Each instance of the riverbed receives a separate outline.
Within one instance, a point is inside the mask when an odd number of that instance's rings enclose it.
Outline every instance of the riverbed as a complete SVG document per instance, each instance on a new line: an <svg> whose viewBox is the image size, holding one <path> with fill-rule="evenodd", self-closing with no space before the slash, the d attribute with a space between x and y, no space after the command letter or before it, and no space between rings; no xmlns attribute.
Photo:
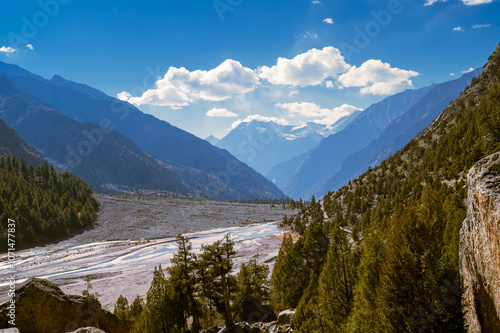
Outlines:
<svg viewBox="0 0 500 333"><path fill-rule="evenodd" d="M66 240L17 252L17 257L15 266L17 283L21 283L31 277L45 278L59 285L64 292L71 294L80 294L85 288L84 277L90 276L93 288L89 292L97 292L104 307L111 310L119 295L125 295L130 302L137 295L145 296L151 282L154 267L161 264L163 268L167 267L177 247L174 236L181 232L189 238L194 252L198 253L203 244L210 244L222 238L227 234L236 242L235 248L239 252L234 259L235 270L254 255L258 255L258 260L272 266L280 247L283 232L278 226L278 217L295 212L265 205L236 204L212 202L187 202L183 200L163 199L151 200L98 197L102 205L97 222L94 227ZM6 301L6 272L9 270L4 253L0 258L0 302Z"/></svg>

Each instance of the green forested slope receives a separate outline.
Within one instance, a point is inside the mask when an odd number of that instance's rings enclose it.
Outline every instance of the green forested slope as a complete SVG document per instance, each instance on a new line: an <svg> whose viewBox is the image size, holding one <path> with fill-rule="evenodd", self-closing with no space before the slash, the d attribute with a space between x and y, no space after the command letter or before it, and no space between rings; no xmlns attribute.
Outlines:
<svg viewBox="0 0 500 333"><path fill-rule="evenodd" d="M315 199L296 219L284 221L303 235L296 243L280 253L272 278L272 295L278 310L298 306L294 324L302 332L459 332L464 330L461 302L461 285L458 258L459 231L466 214L466 174L475 162L483 157L500 150L500 45L490 58L483 74L468 87L457 100L451 103L427 130L412 141L403 149L374 169L369 170L349 185L325 196L321 206ZM321 255L315 255L307 245L321 239L318 227L329 237L329 242L322 241ZM293 285L308 286L297 290ZM323 218L322 206L328 217Z"/></svg>
<svg viewBox="0 0 500 333"><path fill-rule="evenodd" d="M2 158L0 160L0 240L2 245L0 252L7 252L7 247L6 243L8 218L16 221L15 235L16 249L32 244L64 237L74 231L82 229L95 221L98 203L92 196L92 188L78 177L66 172L62 173L57 171L46 163L38 168L14 157Z"/></svg>

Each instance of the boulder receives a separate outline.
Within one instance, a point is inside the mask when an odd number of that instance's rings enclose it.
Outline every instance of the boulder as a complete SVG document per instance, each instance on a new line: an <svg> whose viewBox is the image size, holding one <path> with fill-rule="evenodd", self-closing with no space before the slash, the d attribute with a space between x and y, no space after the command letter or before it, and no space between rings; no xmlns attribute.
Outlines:
<svg viewBox="0 0 500 333"><path fill-rule="evenodd" d="M52 333L71 332L82 327L93 327L101 329L108 333L125 333L126 331L124 324L118 317L102 308L100 302L92 298L72 295L67 295L55 284L46 280L37 278L31 278L17 288L14 299L15 300L16 312L15 323L20 332L25 333ZM9 326L7 314L9 302L6 302L0 305L0 328L8 328Z"/></svg>
<svg viewBox="0 0 500 333"><path fill-rule="evenodd" d="M106 332L100 329L94 328L96 327L87 327L83 328L80 328L72 332L68 332L71 333L106 333Z"/></svg>
<svg viewBox="0 0 500 333"><path fill-rule="evenodd" d="M279 325L292 325L294 314L295 316L295 309L288 309L290 310L285 310L279 313L278 316L278 320L277 320Z"/></svg>
<svg viewBox="0 0 500 333"><path fill-rule="evenodd" d="M484 158L475 164L468 174L468 211L460 232L460 270L463 277L464 291L462 300L468 332L500 332L500 199L500 152Z"/></svg>

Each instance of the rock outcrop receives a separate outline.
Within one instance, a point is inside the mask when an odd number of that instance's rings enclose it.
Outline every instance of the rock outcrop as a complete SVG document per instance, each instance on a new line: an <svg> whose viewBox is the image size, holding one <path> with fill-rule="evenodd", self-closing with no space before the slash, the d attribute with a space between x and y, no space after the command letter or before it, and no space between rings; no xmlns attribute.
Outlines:
<svg viewBox="0 0 500 333"><path fill-rule="evenodd" d="M468 214L463 223L460 234L460 268L463 279L464 287L463 302L466 324L468 332L500 332L500 151L479 161L468 173Z"/></svg>
<svg viewBox="0 0 500 333"><path fill-rule="evenodd" d="M72 295L67 295L55 284L46 280L35 278L31 278L16 289L15 301L16 311L15 324L21 333L53 333L70 332L83 327L93 327L98 328L108 333L125 333L126 331L123 322L113 314L103 309L98 301L92 298ZM6 315L8 311L7 307L9 303L0 304L0 328L9 328L8 318Z"/></svg>

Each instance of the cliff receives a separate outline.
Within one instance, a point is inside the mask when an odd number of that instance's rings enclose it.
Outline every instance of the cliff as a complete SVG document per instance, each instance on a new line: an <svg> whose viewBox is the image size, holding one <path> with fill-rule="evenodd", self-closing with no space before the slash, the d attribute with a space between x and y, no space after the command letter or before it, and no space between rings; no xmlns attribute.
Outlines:
<svg viewBox="0 0 500 333"><path fill-rule="evenodd" d="M463 223L460 234L460 267L464 285L463 304L468 332L500 332L500 185L500 151L477 162L468 174L468 211L467 216Z"/></svg>

